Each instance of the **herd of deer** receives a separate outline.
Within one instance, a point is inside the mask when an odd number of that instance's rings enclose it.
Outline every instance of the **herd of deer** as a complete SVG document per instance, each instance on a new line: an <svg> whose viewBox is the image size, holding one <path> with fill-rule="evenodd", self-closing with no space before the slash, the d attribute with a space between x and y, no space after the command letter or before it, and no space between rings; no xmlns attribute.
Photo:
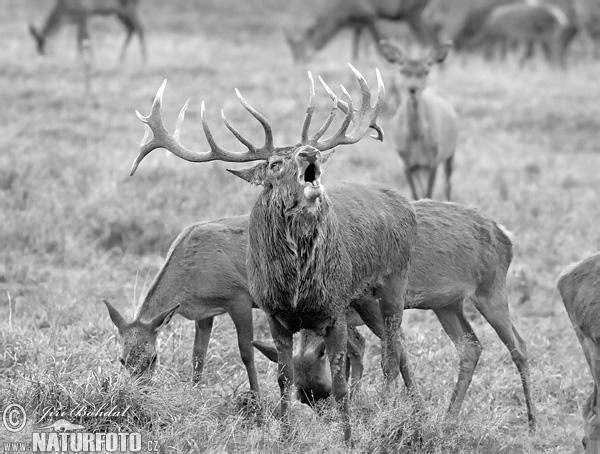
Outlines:
<svg viewBox="0 0 600 454"><path fill-rule="evenodd" d="M459 372L447 412L453 416L459 412L483 348L462 310L465 299L471 301L506 345L521 377L530 428L536 428L537 418L532 396L525 343L510 320L505 279L512 259L512 237L504 227L477 210L450 202L453 159L458 139L458 117L450 104L426 85L430 67L445 60L452 43L441 42L424 58L408 58L398 47L382 39L375 18L405 19L420 39L428 40L432 29L424 26L423 17L446 28L459 46L475 38L521 40L529 48L538 41L549 54L560 57L566 46L569 15L550 3L489 0L449 0L412 1L348 0L336 3L307 30L302 39L288 37L294 56L302 58L317 50L343 26L355 28L355 45L363 29L370 31L385 59L399 67L402 81L401 100L393 121L393 136L415 202L409 202L394 189L372 184L342 183L325 186L320 182L324 165L332 156L334 146L355 144L372 128L376 140L384 140L377 118L384 101L384 85L377 69L377 100L372 106L371 91L362 75L350 64L362 91L358 109L344 86L342 100L319 78L333 105L323 125L311 136L310 129L315 97L314 80L309 72L310 99L298 143L276 147L271 124L236 91L242 106L263 126L265 143L257 147L241 135L222 114L224 125L248 151L236 152L221 148L213 138L202 102L200 119L210 150L201 152L188 149L179 140L187 104L182 109L173 135L162 125L161 110L165 81L156 96L149 116L137 115L147 126L131 175L149 152L162 147L187 162L223 161L236 163L258 161L253 167L228 171L251 184L264 187L249 215L204 222L187 227L173 243L132 322L127 322L108 301L104 301L122 340L121 364L135 377L149 376L157 361L156 340L161 329L176 313L197 323L193 351L194 382L200 381L215 316L228 312L234 323L252 394L260 391L254 359L254 346L278 365L283 436L289 436L292 388L302 402L312 405L333 395L341 411L346 442L352 439L347 400L360 388L365 340L355 327L364 324L381 340L381 365L386 385L401 375L412 399L421 404L402 335L403 309L432 309L460 354ZM586 452L598 452L600 441L598 390L600 377L600 253L565 269L558 282L558 288L592 371L595 389L583 407ZM66 18L76 21L80 43L87 37L86 21L91 14L116 14L129 30L122 55L134 32L138 33L144 54L143 32L135 12L137 0L59 0L41 32L31 27L41 52L47 39ZM275 346L253 340L252 308L261 308L266 314ZM432 198L437 168L443 162L445 171L445 195L448 202L418 199ZM324 138L339 111L344 115L336 131ZM471 21L475 15L484 27L474 31ZM300 332L299 347L293 352L293 334ZM593 36L600 21L593 26L585 25Z"/></svg>

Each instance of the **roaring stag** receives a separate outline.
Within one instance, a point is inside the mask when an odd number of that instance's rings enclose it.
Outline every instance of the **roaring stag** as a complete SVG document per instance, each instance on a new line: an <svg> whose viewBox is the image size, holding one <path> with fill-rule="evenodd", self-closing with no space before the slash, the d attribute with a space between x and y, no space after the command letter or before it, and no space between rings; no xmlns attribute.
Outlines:
<svg viewBox="0 0 600 454"><path fill-rule="evenodd" d="M425 200L413 202L417 218L417 241L414 245L408 279L408 289L405 307L411 309L431 309L435 313L460 355L459 372L448 410L449 415L458 415L483 348L463 311L464 300L470 300L494 329L509 351L520 375L524 392L530 429L536 427L536 412L531 395L528 363L525 343L510 320L506 289L506 276L512 257L512 242L503 227L477 210L452 203ZM325 345L320 338L306 337L294 357L295 381L298 396L302 402L312 404L331 395L331 378L325 366ZM355 329L348 343L348 352L353 368L358 364L359 370L352 370L353 384L360 380L363 367L364 339ZM260 341L254 341L253 345L273 361L277 362L277 352L275 348ZM371 319L377 319L378 313L371 310ZM365 309L373 309L371 305L364 305Z"/></svg>
<svg viewBox="0 0 600 454"><path fill-rule="evenodd" d="M557 286L569 317L573 325L577 337L581 345L592 375L594 383L592 392L582 408L582 414L584 421L584 436L582 441L586 454L597 454L600 450L600 407L598 401L598 390L600 386L600 252L568 267L561 273Z"/></svg>
<svg viewBox="0 0 600 454"><path fill-rule="evenodd" d="M351 28L353 32L353 58L358 59L358 50L360 37L365 30L371 34L377 47L382 37L377 21L383 19L406 22L419 40L423 43L433 42L433 33L423 24L421 16L423 11L427 4L427 0L328 0L323 8L316 16L311 25L298 36L294 36L288 33L286 35L294 61L304 61L309 59L318 51L324 48L333 37L344 28Z"/></svg>
<svg viewBox="0 0 600 454"><path fill-rule="evenodd" d="M253 337L252 318L252 301L248 291L245 266L248 224L248 215L194 224L183 230L171 246L164 263L154 279L133 321L127 323L117 309L105 300L111 319L118 330L122 345L121 362L134 378L152 372L157 359L156 340L161 327L167 324L175 313L195 322L196 330L193 351L194 382L200 381L215 316L226 313L231 317L236 329L240 354L247 371L251 391L258 393L259 388L252 344Z"/></svg>
<svg viewBox="0 0 600 454"><path fill-rule="evenodd" d="M80 53L84 51L85 41L89 39L89 34L87 25L90 17L96 15L115 15L128 31L121 51L120 60L124 59L126 50L134 33L138 34L143 59L146 60L146 49L144 33L137 11L139 0L57 0L40 32L31 24L29 30L36 42L38 52L44 55L47 39L54 35L66 22L74 23L77 28L77 35L78 49Z"/></svg>
<svg viewBox="0 0 600 454"><path fill-rule="evenodd" d="M448 201L451 196L451 178L458 135L458 123L456 110L443 98L426 85L430 68L433 64L444 62L452 43L444 43L436 46L429 55L423 58L409 58L396 46L384 41L380 44L384 55L389 62L399 66L401 78L401 85L400 89L401 99L398 109L393 119L395 144L396 150L404 163L404 171L414 199L425 197L432 197L438 166L443 163L445 172L445 196ZM419 187L418 192L415 181Z"/></svg>
<svg viewBox="0 0 600 454"><path fill-rule="evenodd" d="M378 94L375 106L371 106L371 93L366 81L358 71L352 67L363 93L361 107L355 111L352 98L342 86L346 101L339 100L327 85L320 80L333 101L332 110L322 127L310 138L309 130L314 108L314 82L310 74L310 100L298 144L276 148L270 123L237 93L241 103L262 125L265 135L265 145L257 147L244 138L223 116L224 124L242 144L248 148L248 152L233 152L217 146L208 126L203 103L201 110L203 129L210 146L210 151L197 152L184 147L179 140L186 104L181 112L174 136L168 133L162 122L160 114L164 84L158 92L149 117L138 115L146 125L146 132L131 173L151 150L162 147L183 159L194 162L218 160L229 162L262 161L252 168L230 171L248 182L264 187L250 214L247 259L248 283L254 302L266 312L279 357L278 380L282 397L283 436L289 435L290 425L288 410L291 401L293 333L307 328L324 337L329 355L333 397L340 403L345 441L351 438L347 396L348 390L345 373L347 335L346 312L351 302L368 295L378 298L385 331L382 342L382 367L387 384L401 373L408 389L414 389L414 381L402 338L401 325L410 255L416 236L416 219L411 205L394 190L378 186L347 183L332 185L326 192L321 182L322 166L332 155L321 153L334 147L358 142L370 127L378 131L377 138L382 139L382 132L376 123L377 115L384 102L384 86L377 70ZM339 109L345 112L344 119L333 136L322 139Z"/></svg>

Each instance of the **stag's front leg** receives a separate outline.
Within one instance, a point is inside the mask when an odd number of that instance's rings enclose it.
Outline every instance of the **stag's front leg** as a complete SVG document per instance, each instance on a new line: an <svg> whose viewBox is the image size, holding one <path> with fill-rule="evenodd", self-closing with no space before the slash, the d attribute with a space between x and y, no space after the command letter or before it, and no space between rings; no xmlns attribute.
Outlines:
<svg viewBox="0 0 600 454"><path fill-rule="evenodd" d="M326 330L325 341L327 351L329 356L332 381L332 393L341 411L344 430L344 439L347 443L351 437L351 430L349 418L348 399L348 387L346 379L346 364L347 336L347 325L345 317L343 316L337 318L336 322Z"/></svg>
<svg viewBox="0 0 600 454"><path fill-rule="evenodd" d="M273 340L278 352L278 383L280 388L281 402L281 410L282 430L281 435L283 439L289 439L291 432L291 428L289 415L289 411L291 404L291 396L294 378L293 362L292 358L293 348L293 334L286 328L273 316L268 316L268 320Z"/></svg>

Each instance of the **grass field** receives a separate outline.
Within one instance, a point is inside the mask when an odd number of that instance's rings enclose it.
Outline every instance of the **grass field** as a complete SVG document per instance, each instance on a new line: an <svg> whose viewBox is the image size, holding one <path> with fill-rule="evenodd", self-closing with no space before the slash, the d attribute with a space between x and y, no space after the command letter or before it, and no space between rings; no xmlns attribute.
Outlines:
<svg viewBox="0 0 600 454"><path fill-rule="evenodd" d="M160 265L170 243L181 229L192 222L248 212L259 191L225 172L225 163L191 165L157 150L142 163L134 178L128 174L144 129L133 109L148 113L157 87L168 78L162 115L170 129L187 97L192 97L181 141L196 150L208 148L200 127L200 102L205 99L212 130L221 145L242 150L219 120L219 109L253 141L262 142L261 128L237 103L234 87L273 123L278 144L297 143L308 94L306 69L320 75L334 88L340 83L358 93L345 62L350 58L350 34L343 34L306 66L294 65L283 38L284 28L297 29L310 18L309 2L209 0L204 2L143 0L140 11L148 33L149 61L142 65L137 42L133 42L124 65L116 63L123 32L114 19L95 19L91 28L94 47L92 94L85 96L82 64L75 54L74 29L66 29L52 42L49 57L39 58L27 33L27 22L41 23L52 2L6 0L0 11L0 138L0 409L15 401L26 407L30 421L39 421L44 409L97 408L104 404L127 410L122 418L82 417L68 419L94 431L140 431L146 440L159 440L164 451L266 452L346 452L335 411L320 416L299 414L295 441L278 442L279 419L272 413L279 397L275 366L256 354L266 416L262 424L238 409L236 397L248 387L231 320L222 315L214 329L201 387L191 386L193 323L176 316L160 337L160 364L152 387L135 386L120 369L117 336L101 299L106 298L129 316ZM514 232L515 252L508 283L512 318L527 343L540 427L533 435L528 432L521 382L507 350L481 316L472 315L474 328L485 347L459 419L446 421L444 415L458 367L457 354L432 313L408 311L404 323L408 348L427 412L415 419L403 390L393 399L382 392L379 343L368 332L364 390L351 405L354 445L350 452L580 452L583 429L579 409L592 387L591 377L554 285L562 267L600 249L598 188L600 184L600 62L587 61L576 42L568 71L553 71L541 60L521 70L514 62L485 62L476 56L451 55L443 71L435 70L430 82L458 109L461 129L454 181L455 201L477 207ZM401 164L390 140L379 143L367 138L352 147L340 148L327 167L324 184L340 180L384 183L409 195ZM379 67L389 88L395 72L372 51L356 64L374 87L374 65ZM255 311L255 338L271 339L263 314ZM0 426L1 441L28 440L32 427L13 435ZM328 97L318 88L319 123L329 109ZM390 105L379 122L387 132L392 130Z"/></svg>

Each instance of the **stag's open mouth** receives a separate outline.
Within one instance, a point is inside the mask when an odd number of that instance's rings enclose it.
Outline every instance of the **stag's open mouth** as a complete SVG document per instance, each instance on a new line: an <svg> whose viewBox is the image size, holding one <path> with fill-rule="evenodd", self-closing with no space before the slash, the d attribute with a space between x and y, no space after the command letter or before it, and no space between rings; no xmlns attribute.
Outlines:
<svg viewBox="0 0 600 454"><path fill-rule="evenodd" d="M321 172L319 162L309 162L305 160L302 160L298 163L299 167L299 183L304 186L304 195L308 200L313 201L324 193L320 181Z"/></svg>

